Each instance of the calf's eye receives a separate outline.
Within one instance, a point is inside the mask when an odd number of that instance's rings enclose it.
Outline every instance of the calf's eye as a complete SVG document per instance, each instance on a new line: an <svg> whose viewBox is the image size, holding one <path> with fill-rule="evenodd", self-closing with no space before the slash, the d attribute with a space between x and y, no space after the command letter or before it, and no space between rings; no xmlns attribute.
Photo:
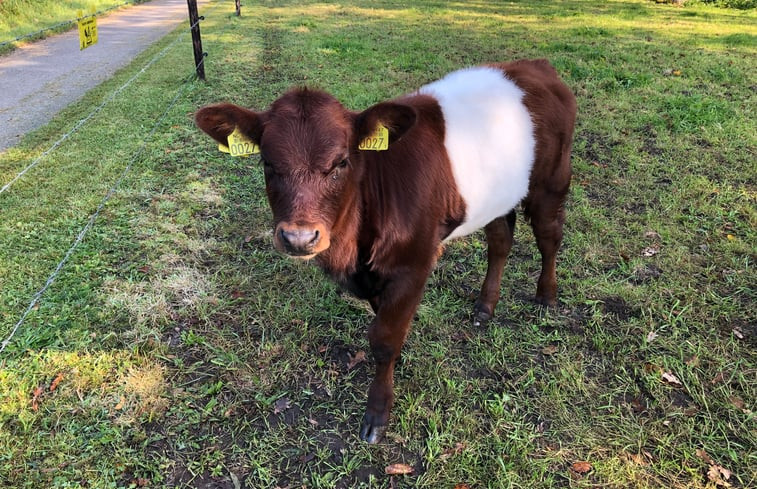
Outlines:
<svg viewBox="0 0 757 489"><path fill-rule="evenodd" d="M332 180L338 180L340 175L341 170L342 170L347 167L348 163L348 159L344 159L335 165L330 173Z"/></svg>

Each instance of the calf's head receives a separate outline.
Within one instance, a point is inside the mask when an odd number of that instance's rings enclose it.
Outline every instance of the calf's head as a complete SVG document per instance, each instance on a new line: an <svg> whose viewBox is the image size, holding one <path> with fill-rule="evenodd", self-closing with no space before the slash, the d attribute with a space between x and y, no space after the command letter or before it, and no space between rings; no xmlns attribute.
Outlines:
<svg viewBox="0 0 757 489"><path fill-rule="evenodd" d="M330 248L334 235L348 219L359 199L360 181L365 171L366 157L358 148L360 141L372 134L379 124L388 128L390 146L416 123L416 113L411 107L395 102L380 103L360 113L349 112L332 96L324 92L305 89L294 89L276 100L267 111L258 112L230 104L220 104L203 107L196 113L196 123L204 131L222 144L227 144L228 136L236 129L259 146L264 170L267 196L274 216L274 245L278 250L295 257L310 258Z"/></svg>

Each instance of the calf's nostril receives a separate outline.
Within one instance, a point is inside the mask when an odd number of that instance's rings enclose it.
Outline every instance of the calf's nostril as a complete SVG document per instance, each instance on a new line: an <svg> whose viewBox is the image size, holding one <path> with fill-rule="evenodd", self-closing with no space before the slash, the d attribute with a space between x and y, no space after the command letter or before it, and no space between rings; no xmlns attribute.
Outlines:
<svg viewBox="0 0 757 489"><path fill-rule="evenodd" d="M283 229L279 229L279 236L282 242L287 245L291 245L290 240L291 233L288 232Z"/></svg>

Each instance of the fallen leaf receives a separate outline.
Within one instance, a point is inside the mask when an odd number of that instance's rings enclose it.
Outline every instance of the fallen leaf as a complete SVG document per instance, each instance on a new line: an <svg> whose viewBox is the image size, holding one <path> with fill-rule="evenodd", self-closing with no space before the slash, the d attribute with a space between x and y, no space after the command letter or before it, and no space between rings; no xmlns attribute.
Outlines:
<svg viewBox="0 0 757 489"><path fill-rule="evenodd" d="M733 333L737 338L742 340L744 339L744 335L740 328L736 327L733 328Z"/></svg>
<svg viewBox="0 0 757 489"><path fill-rule="evenodd" d="M648 466L649 464L648 462L643 455L630 453L629 458L636 464L640 466Z"/></svg>
<svg viewBox="0 0 757 489"><path fill-rule="evenodd" d="M365 361L366 359L366 354L363 350L359 350L361 351L356 352L354 356L350 355L350 360L347 366L347 370L351 370L353 368L358 364Z"/></svg>
<svg viewBox="0 0 757 489"><path fill-rule="evenodd" d="M448 448L444 450L440 457L441 460L445 460L450 457L454 455L460 454L464 450L466 446L464 443L458 442L454 447Z"/></svg>
<svg viewBox="0 0 757 489"><path fill-rule="evenodd" d="M244 297L244 293L240 291L235 289L236 290L232 290L231 295L232 298L234 299L238 299Z"/></svg>
<svg viewBox="0 0 757 489"><path fill-rule="evenodd" d="M63 373L59 373L52 382L49 388L50 392L51 392L55 391L59 384L62 380L64 377Z"/></svg>
<svg viewBox="0 0 757 489"><path fill-rule="evenodd" d="M146 274L150 272L151 271L151 267L149 265L145 265L137 269L140 272L144 274Z"/></svg>
<svg viewBox="0 0 757 489"><path fill-rule="evenodd" d="M650 257L654 256L659 253L660 249L659 246L655 245L653 246L647 247L642 250L641 255L644 257Z"/></svg>
<svg viewBox="0 0 757 489"><path fill-rule="evenodd" d="M39 406L38 407L38 402L39 398L43 392L44 390L41 386L36 388L33 392L32 405L32 409L33 411L37 411Z"/></svg>
<svg viewBox="0 0 757 489"><path fill-rule="evenodd" d="M745 405L743 400L738 397L734 396L731 396L730 399L731 403L736 407L743 410Z"/></svg>
<svg viewBox="0 0 757 489"><path fill-rule="evenodd" d="M632 408L635 413L641 413L646 412L647 409L642 399L637 398L633 398L630 403Z"/></svg>
<svg viewBox="0 0 757 489"><path fill-rule="evenodd" d="M283 397L279 399L274 403L274 414L278 414L290 408L290 401L287 397Z"/></svg>
<svg viewBox="0 0 757 489"><path fill-rule="evenodd" d="M746 404L745 404L744 400L736 396L731 396L729 399L734 407L735 407L740 410L745 414L749 415L751 414L751 410L746 408Z"/></svg>
<svg viewBox="0 0 757 489"><path fill-rule="evenodd" d="M319 426L319 422L313 418L311 416L308 420L311 425L315 427L318 426Z"/></svg>
<svg viewBox="0 0 757 489"><path fill-rule="evenodd" d="M468 332L463 330L459 330L452 334L451 339L456 342L468 342L470 341L472 337L471 333Z"/></svg>
<svg viewBox="0 0 757 489"><path fill-rule="evenodd" d="M547 355L552 355L556 353L558 349L559 348L555 345L549 345L541 349L542 354Z"/></svg>
<svg viewBox="0 0 757 489"><path fill-rule="evenodd" d="M574 462L570 469L579 474L585 474L589 472L593 469L592 465L588 462L584 461L580 461L578 462Z"/></svg>
<svg viewBox="0 0 757 489"><path fill-rule="evenodd" d="M676 376L669 372L664 372L662 375L662 380L673 386L678 387L682 387L683 385L680 381Z"/></svg>
<svg viewBox="0 0 757 489"><path fill-rule="evenodd" d="M718 465L711 465L708 471L708 476L709 480L713 482L716 486L727 487L733 487L727 481L732 474L729 470L722 467Z"/></svg>
<svg viewBox="0 0 757 489"><path fill-rule="evenodd" d="M695 452L697 456L698 457L706 463L711 464L715 464L713 460L707 453L704 449L696 449Z"/></svg>
<svg viewBox="0 0 757 489"><path fill-rule="evenodd" d="M725 379L725 374L722 372L720 372L709 382L713 385L717 384L721 382Z"/></svg>
<svg viewBox="0 0 757 489"><path fill-rule="evenodd" d="M649 374L661 371L660 367L657 366L647 361L644 365L644 369L645 373Z"/></svg>
<svg viewBox="0 0 757 489"><path fill-rule="evenodd" d="M389 475L402 475L411 474L415 471L411 466L404 464L399 463L397 464L392 464L386 467L385 468L385 473Z"/></svg>
<svg viewBox="0 0 757 489"><path fill-rule="evenodd" d="M644 233L644 237L646 238L653 239L659 239L662 237L657 232L650 230L649 230Z"/></svg>
<svg viewBox="0 0 757 489"><path fill-rule="evenodd" d="M305 464L315 459L315 454L311 453L307 453L309 454L304 454L298 458L301 464Z"/></svg>
<svg viewBox="0 0 757 489"><path fill-rule="evenodd" d="M120 410L123 409L125 401L124 397L120 397L120 399L114 409L116 410Z"/></svg>

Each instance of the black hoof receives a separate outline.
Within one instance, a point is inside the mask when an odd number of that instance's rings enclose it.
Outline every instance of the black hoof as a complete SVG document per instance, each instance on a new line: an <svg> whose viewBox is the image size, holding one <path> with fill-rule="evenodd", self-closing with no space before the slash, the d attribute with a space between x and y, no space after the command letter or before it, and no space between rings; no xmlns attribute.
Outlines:
<svg viewBox="0 0 757 489"><path fill-rule="evenodd" d="M386 424L377 424L376 417L366 413L363 420L360 432L360 439L370 444L376 444L381 441L387 429Z"/></svg>
<svg viewBox="0 0 757 489"><path fill-rule="evenodd" d="M486 325L493 316L486 306L482 306L484 305L477 303L474 307L473 316L473 326L478 327Z"/></svg>

